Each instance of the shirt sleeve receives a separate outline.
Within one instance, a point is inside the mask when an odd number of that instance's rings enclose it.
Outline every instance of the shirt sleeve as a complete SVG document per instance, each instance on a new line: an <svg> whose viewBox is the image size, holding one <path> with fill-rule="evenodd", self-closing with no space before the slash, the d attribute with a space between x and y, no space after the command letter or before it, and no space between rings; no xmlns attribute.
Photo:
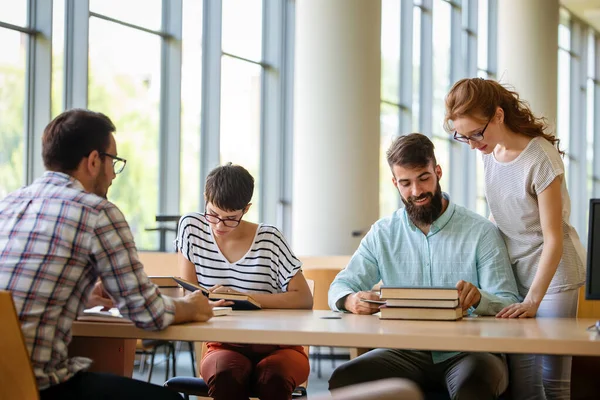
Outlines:
<svg viewBox="0 0 600 400"><path fill-rule="evenodd" d="M335 311L344 311L337 305L338 301L348 295L361 291L371 290L375 284L381 280L376 253L377 245L375 229L372 227L365 237L361 241L359 247L352 257L346 268L339 272L329 288L328 297L329 307Z"/></svg>
<svg viewBox="0 0 600 400"><path fill-rule="evenodd" d="M508 305L519 302L516 281L511 266L506 246L498 230L495 226L490 226L483 234L477 245L477 270L481 299L478 305L473 311L477 315L494 315Z"/></svg>
<svg viewBox="0 0 600 400"><path fill-rule="evenodd" d="M302 267L302 263L293 253L284 237L279 230L275 229L275 234L274 232L276 246L278 247L278 257L279 261L278 266L278 281L282 292L286 292L290 281Z"/></svg>
<svg viewBox="0 0 600 400"><path fill-rule="evenodd" d="M161 295L156 285L151 282L145 273L139 259L131 231L121 211L115 205L111 204L100 212L94 231L91 246L91 260L107 291L114 299L119 310L123 316L134 322L137 327L148 330L160 330L173 323L175 307L173 300L167 296Z"/></svg>
<svg viewBox="0 0 600 400"><path fill-rule="evenodd" d="M534 163L533 167L529 172L531 176L532 192L538 195L544 191L557 177L564 174L564 165L559 153L553 145L547 141L540 144L541 148L541 152L536 163Z"/></svg>

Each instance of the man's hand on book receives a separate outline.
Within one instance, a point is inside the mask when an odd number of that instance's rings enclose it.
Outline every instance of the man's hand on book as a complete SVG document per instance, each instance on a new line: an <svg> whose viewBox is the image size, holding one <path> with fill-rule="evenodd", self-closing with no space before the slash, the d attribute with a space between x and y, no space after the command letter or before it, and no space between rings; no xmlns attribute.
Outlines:
<svg viewBox="0 0 600 400"><path fill-rule="evenodd" d="M456 288L458 289L459 299L459 305L462 307L463 311L466 310L472 306L477 307L481 299L481 294L479 290L476 286L469 282L463 281L465 280L461 280L457 283Z"/></svg>
<svg viewBox="0 0 600 400"><path fill-rule="evenodd" d="M373 300L380 300L380 296L378 292L368 291L362 291L352 294L348 295L345 299L344 306L345 310L350 312L354 314L359 314L368 315L373 314L379 311L379 305L362 301L362 299Z"/></svg>
<svg viewBox="0 0 600 400"><path fill-rule="evenodd" d="M93 289L85 303L85 308L92 308L98 306L103 306L104 309L109 309L114 307L114 301L106 291L101 281L99 279L94 286Z"/></svg>
<svg viewBox="0 0 600 400"><path fill-rule="evenodd" d="M210 319L213 315L213 310L214 305L210 304L208 298L200 291L196 291L186 295L182 298L189 306L186 311L188 311L191 313L188 318L184 318L183 322L191 321L196 322L204 322Z"/></svg>

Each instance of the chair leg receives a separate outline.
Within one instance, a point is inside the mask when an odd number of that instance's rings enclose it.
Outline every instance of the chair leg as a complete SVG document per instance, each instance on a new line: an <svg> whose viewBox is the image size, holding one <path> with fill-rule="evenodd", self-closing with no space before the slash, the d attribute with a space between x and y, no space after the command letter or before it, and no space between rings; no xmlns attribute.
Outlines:
<svg viewBox="0 0 600 400"><path fill-rule="evenodd" d="M176 369L176 354L177 354L174 342L171 342L172 350L172 359L173 373L173 377L175 377L177 376Z"/></svg>
<svg viewBox="0 0 600 400"><path fill-rule="evenodd" d="M156 348L155 346L152 350L151 355L151 360L147 378L147 379L148 384L151 380L152 372L153 372L155 356L156 352Z"/></svg>
<svg viewBox="0 0 600 400"><path fill-rule="evenodd" d="M335 360L336 362L334 355L334 349L333 347L329 347L331 359L332 367L333 368L335 369Z"/></svg>
<svg viewBox="0 0 600 400"><path fill-rule="evenodd" d="M195 355L193 342L187 342L189 347L190 354L191 360L192 369L192 373L194 377L197 377L196 370Z"/></svg>
<svg viewBox="0 0 600 400"><path fill-rule="evenodd" d="M165 381L167 381L169 377L170 367L170 358L171 348L170 344L167 343L165 346Z"/></svg>
<svg viewBox="0 0 600 400"><path fill-rule="evenodd" d="M322 378L321 361L322 360L321 353L320 349L319 348L319 352L317 355L317 376L320 380Z"/></svg>
<svg viewBox="0 0 600 400"><path fill-rule="evenodd" d="M145 353L141 353L140 356L140 362L138 372L140 375L144 373L145 369L146 355Z"/></svg>

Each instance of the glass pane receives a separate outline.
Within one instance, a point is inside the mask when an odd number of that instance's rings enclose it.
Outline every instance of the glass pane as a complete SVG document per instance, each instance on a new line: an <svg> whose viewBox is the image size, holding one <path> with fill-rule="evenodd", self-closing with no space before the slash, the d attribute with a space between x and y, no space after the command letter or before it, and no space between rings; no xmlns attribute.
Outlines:
<svg viewBox="0 0 600 400"><path fill-rule="evenodd" d="M222 48L224 52L256 61L262 61L262 0L223 0L222 5Z"/></svg>
<svg viewBox="0 0 600 400"><path fill-rule="evenodd" d="M27 26L27 8L28 0L0 0L0 21L11 24L20 26L25 27Z"/></svg>
<svg viewBox="0 0 600 400"><path fill-rule="evenodd" d="M255 189L251 207L247 215L247 221L259 222L260 155L260 93L262 68L258 65L223 56L222 61L221 98L221 119L220 155L221 165L230 162L241 165L248 170L255 180Z"/></svg>
<svg viewBox="0 0 600 400"><path fill-rule="evenodd" d="M483 216L487 218L489 217L488 205L486 200L485 193L484 172L483 174L484 169L482 157L478 153L476 156L476 197L477 195L476 204L476 212Z"/></svg>
<svg viewBox="0 0 600 400"><path fill-rule="evenodd" d="M2 50L0 54L0 150L0 198L4 198L8 194L24 184L24 120L26 53L27 36L19 32L0 28L0 43L2 43Z"/></svg>
<svg viewBox="0 0 600 400"><path fill-rule="evenodd" d="M436 39L433 42L433 99L432 120L433 135L443 136L447 135L443 128L443 123L445 112L445 97L450 88L450 34L451 6L443 0L436 0L433 9L433 35Z"/></svg>
<svg viewBox="0 0 600 400"><path fill-rule="evenodd" d="M587 89L586 93L587 97L586 100L587 104L586 117L587 115L586 127L587 149L586 159L588 164L587 168L588 184L588 192L592 198L593 196L593 170L594 148L593 149L594 141L594 118L595 120L594 111L594 89L595 87L593 79L587 79Z"/></svg>
<svg viewBox="0 0 600 400"><path fill-rule="evenodd" d="M51 116L54 118L63 111L64 87L63 89L64 79L64 30L65 0L54 0L53 5L52 45L52 81L51 88L52 92L51 99Z"/></svg>
<svg viewBox="0 0 600 400"><path fill-rule="evenodd" d="M202 47L202 2L195 0L186 0L183 4L183 29L182 52L182 86L181 99L182 103L181 120L181 167L180 171L182 183L180 187L180 210L181 214L193 211L199 211L201 191L203 184L200 180L200 145L201 95Z"/></svg>
<svg viewBox="0 0 600 400"><path fill-rule="evenodd" d="M561 110L557 114L557 136L560 140L560 148L565 151L569 152L570 120L570 57L569 52L559 49L558 54L558 110ZM569 158L564 156L565 169L568 170L569 166Z"/></svg>
<svg viewBox="0 0 600 400"><path fill-rule="evenodd" d="M131 227L138 248L149 250L158 248L158 232L145 232L146 228L154 227L158 200L158 166L160 75L161 41L157 36L94 18L90 18L89 36L89 109L107 114L116 125L117 131L115 136L119 155L128 160L126 169L116 177L108 194L109 199L117 205L125 215ZM132 51L132 49L144 49L144 51Z"/></svg>
<svg viewBox="0 0 600 400"><path fill-rule="evenodd" d="M392 174L387 162L386 153L393 140L398 137L399 123L398 117L399 115L399 108L385 104L381 104L380 127L381 132L380 141L380 162L379 185L379 206L380 217L389 216L397 209L400 201L398 192L391 182Z"/></svg>
<svg viewBox="0 0 600 400"><path fill-rule="evenodd" d="M420 130L419 118L420 102L420 75L421 31L421 9L417 7L414 7L413 16L413 84L412 113L412 126L413 132L419 132Z"/></svg>
<svg viewBox="0 0 600 400"><path fill-rule="evenodd" d="M432 142L434 142L436 159L442 170L442 178L440 182L441 187L443 191L449 191L450 188L449 183L450 170L449 168L450 164L449 160L450 154L450 148L449 139L444 136L434 136Z"/></svg>
<svg viewBox="0 0 600 400"><path fill-rule="evenodd" d="M121 21L126 22L157 31L161 29L162 15L162 0L90 0L90 11L110 17Z"/></svg>
<svg viewBox="0 0 600 400"><path fill-rule="evenodd" d="M478 68L484 70L488 70L488 36L489 32L488 15L488 0L479 0L477 4L478 4L478 34L477 38L478 50Z"/></svg>
<svg viewBox="0 0 600 400"><path fill-rule="evenodd" d="M570 16L569 12L562 8L560 10L559 34L559 47L563 48L570 51Z"/></svg>
<svg viewBox="0 0 600 400"><path fill-rule="evenodd" d="M381 47L382 56L381 65L381 99L395 103L399 103L399 70L400 48L400 2L396 0L382 0L382 7Z"/></svg>

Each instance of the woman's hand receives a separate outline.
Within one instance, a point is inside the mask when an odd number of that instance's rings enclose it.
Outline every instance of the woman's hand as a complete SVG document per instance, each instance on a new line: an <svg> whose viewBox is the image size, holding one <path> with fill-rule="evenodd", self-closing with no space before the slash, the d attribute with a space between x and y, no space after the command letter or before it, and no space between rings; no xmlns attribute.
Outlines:
<svg viewBox="0 0 600 400"><path fill-rule="evenodd" d="M498 318L531 318L535 317L538 309L540 305L526 298L522 303L516 303L506 307L499 312L496 316Z"/></svg>
<svg viewBox="0 0 600 400"><path fill-rule="evenodd" d="M229 294L246 295L246 294L227 287L222 285L216 285L208 289L210 293L222 293Z"/></svg>

